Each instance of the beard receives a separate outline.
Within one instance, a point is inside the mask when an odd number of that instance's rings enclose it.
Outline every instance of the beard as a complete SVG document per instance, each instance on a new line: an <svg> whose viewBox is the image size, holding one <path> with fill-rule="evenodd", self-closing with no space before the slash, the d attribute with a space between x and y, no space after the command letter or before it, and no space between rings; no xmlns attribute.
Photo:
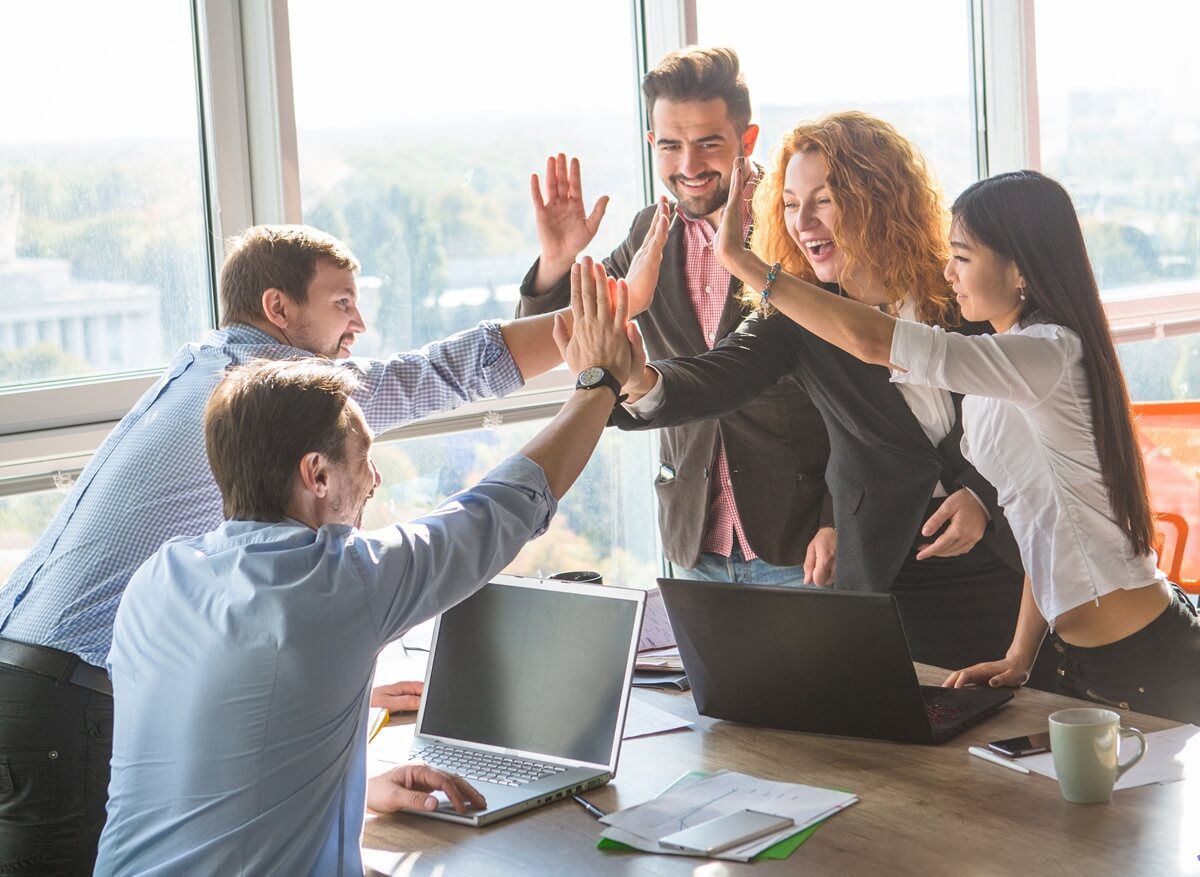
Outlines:
<svg viewBox="0 0 1200 877"><path fill-rule="evenodd" d="M701 175L700 179L717 178L718 184L711 194L699 196L688 195L686 187L681 183L682 175L672 175L668 180L668 188L676 198L679 207L690 219L698 219L713 214L727 203L729 195L729 182L728 178L714 171Z"/></svg>

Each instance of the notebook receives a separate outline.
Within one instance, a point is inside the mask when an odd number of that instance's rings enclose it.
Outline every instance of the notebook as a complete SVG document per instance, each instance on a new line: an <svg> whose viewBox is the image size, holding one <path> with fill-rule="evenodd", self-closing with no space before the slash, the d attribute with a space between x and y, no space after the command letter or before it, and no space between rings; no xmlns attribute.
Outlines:
<svg viewBox="0 0 1200 877"><path fill-rule="evenodd" d="M659 583L699 713L751 725L814 733L920 743L943 742L994 712L1013 697L1009 690L977 688L949 689L919 685L894 598L888 594L662 579Z"/></svg>
<svg viewBox="0 0 1200 877"><path fill-rule="evenodd" d="M486 797L488 809L459 815L445 801L437 811L409 811L421 815L481 826L605 783L615 775L645 603L644 591L589 584L501 575L439 618L433 637L422 699L410 755L435 767L463 776Z"/></svg>

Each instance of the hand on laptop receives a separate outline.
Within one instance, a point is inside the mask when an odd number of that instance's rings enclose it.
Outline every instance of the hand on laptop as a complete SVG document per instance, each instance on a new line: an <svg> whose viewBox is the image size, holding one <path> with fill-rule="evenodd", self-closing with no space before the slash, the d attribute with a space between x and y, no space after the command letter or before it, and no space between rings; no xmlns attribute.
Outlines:
<svg viewBox="0 0 1200 877"><path fill-rule="evenodd" d="M423 692L424 683L420 681L402 681L388 685L377 686L372 689L370 706L386 708L389 713L408 712L417 711L420 707L420 698Z"/></svg>
<svg viewBox="0 0 1200 877"><path fill-rule="evenodd" d="M388 813L407 809L432 811L439 807L438 799L429 793L441 790L459 814L466 813L468 809L486 809L486 801L480 793L460 777L440 771L422 764L411 764L394 768L368 780L367 808L378 813Z"/></svg>
<svg viewBox="0 0 1200 877"><path fill-rule="evenodd" d="M1030 666L1014 658L1007 657L997 661L979 663L952 673L942 682L942 687L962 688L968 685L985 685L991 687L1018 687L1028 682Z"/></svg>

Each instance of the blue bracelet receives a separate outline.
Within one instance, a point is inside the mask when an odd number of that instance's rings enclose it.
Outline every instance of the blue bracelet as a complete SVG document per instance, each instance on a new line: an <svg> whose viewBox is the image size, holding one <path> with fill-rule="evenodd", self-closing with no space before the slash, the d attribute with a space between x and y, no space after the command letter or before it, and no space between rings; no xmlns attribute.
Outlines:
<svg viewBox="0 0 1200 877"><path fill-rule="evenodd" d="M767 306L771 286L775 280L781 267L781 263L776 261L771 267L767 275L766 282L760 294L761 298L760 305Z"/></svg>

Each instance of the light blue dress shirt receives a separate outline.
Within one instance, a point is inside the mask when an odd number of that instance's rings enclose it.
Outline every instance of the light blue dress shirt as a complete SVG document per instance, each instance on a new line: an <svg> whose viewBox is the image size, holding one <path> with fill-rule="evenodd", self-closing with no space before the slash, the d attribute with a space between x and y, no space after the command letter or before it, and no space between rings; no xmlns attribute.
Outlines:
<svg viewBox="0 0 1200 877"><path fill-rule="evenodd" d="M216 528L223 518L221 498L206 459L202 417L208 397L227 367L258 359L306 358L311 353L278 343L262 330L237 324L180 349L162 378L146 392L97 450L45 532L0 592L0 636L72 652L95 666L103 666L110 646L113 620L122 593L133 571L168 539L199 535ZM342 363L358 373L362 385L355 397L362 407L368 424L375 432L470 401L505 394L521 386L522 378L500 335L499 324L493 322L386 360L350 359Z"/></svg>
<svg viewBox="0 0 1200 877"><path fill-rule="evenodd" d="M373 665L380 648L408 628L458 603L503 568L528 540L544 531L557 507L539 465L517 455L498 466L481 483L447 500L434 513L410 523L366 532L338 524L315 531L290 520L276 525L231 520L205 536L171 541L149 559L132 577L117 615L109 667L114 686L115 724L108 818L100 843L96 875L361 875L360 839L365 807L366 723Z"/></svg>

